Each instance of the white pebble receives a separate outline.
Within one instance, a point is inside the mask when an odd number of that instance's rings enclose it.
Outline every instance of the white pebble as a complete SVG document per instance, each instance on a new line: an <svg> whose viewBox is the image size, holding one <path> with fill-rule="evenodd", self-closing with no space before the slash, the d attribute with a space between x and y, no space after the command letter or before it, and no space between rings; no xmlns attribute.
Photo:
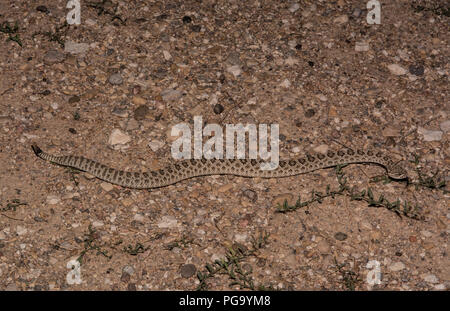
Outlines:
<svg viewBox="0 0 450 311"><path fill-rule="evenodd" d="M111 134L109 138L108 143L111 145L121 144L125 144L131 141L131 140L130 136L118 129L114 129Z"/></svg>

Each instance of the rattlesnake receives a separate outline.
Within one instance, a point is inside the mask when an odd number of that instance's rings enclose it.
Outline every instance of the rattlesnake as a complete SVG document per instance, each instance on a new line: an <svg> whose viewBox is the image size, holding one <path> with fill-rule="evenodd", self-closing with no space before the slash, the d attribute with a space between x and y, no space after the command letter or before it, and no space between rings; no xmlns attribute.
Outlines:
<svg viewBox="0 0 450 311"><path fill-rule="evenodd" d="M329 151L325 154L307 155L306 157L279 162L279 166L273 170L261 170L260 165L264 161L252 159L196 159L176 161L163 169L147 172L128 172L111 168L92 160L77 156L56 156L44 152L36 145L32 145L33 152L40 158L62 166L74 168L88 173L107 182L128 188L143 189L164 187L192 177L211 175L232 175L246 177L276 178L292 176L341 165L357 163L367 163L379 165L385 168L389 176L394 179L407 179L406 171L389 157L381 152L376 152L369 150L358 150L348 149L335 152Z"/></svg>

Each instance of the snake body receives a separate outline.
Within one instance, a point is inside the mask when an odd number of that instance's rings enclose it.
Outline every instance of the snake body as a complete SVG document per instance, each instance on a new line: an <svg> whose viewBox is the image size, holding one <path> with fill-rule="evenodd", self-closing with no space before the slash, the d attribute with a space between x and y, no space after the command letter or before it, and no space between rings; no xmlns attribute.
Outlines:
<svg viewBox="0 0 450 311"><path fill-rule="evenodd" d="M405 170L384 153L370 150L358 150L348 149L335 152L329 151L325 154L308 155L305 157L279 162L279 166L273 170L261 170L260 165L264 160L246 159L195 159L175 161L163 169L146 172L128 172L109 167L98 162L79 156L57 156L44 152L36 145L32 145L33 152L40 158L61 166L69 167L84 171L104 181L128 188L143 189L164 187L192 177L212 175L232 175L246 177L276 178L292 176L306 173L321 169L356 163L376 164L385 168L389 176L394 179L402 179L406 178Z"/></svg>

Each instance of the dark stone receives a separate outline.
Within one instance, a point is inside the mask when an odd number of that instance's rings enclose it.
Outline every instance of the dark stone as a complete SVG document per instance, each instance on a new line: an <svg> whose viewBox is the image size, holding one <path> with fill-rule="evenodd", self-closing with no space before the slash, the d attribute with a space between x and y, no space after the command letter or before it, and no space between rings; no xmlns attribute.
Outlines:
<svg viewBox="0 0 450 311"><path fill-rule="evenodd" d="M409 68L409 72L414 75L418 76L422 76L424 73L424 69L423 65L410 65Z"/></svg>
<svg viewBox="0 0 450 311"><path fill-rule="evenodd" d="M192 22L192 18L189 16L185 16L182 18L182 22L185 24L191 23Z"/></svg>
<svg viewBox="0 0 450 311"><path fill-rule="evenodd" d="M48 8L47 7L43 5L39 5L36 9L37 11L45 13L49 13L50 12Z"/></svg>
<svg viewBox="0 0 450 311"><path fill-rule="evenodd" d="M348 235L342 232L337 232L334 236L336 240L342 241L346 240L348 236L346 236Z"/></svg>
<svg viewBox="0 0 450 311"><path fill-rule="evenodd" d="M308 65L311 67L315 66L314 65L314 62L312 61L308 61Z"/></svg>
<svg viewBox="0 0 450 311"><path fill-rule="evenodd" d="M137 120L141 120L145 119L149 112L149 108L147 107L148 106L142 105L135 109L134 114L134 119Z"/></svg>
<svg viewBox="0 0 450 311"><path fill-rule="evenodd" d="M72 104L80 101L80 97L76 95L71 97L70 97L68 101L71 105Z"/></svg>
<svg viewBox="0 0 450 311"><path fill-rule="evenodd" d="M192 25L191 28L192 31L195 32L200 32L201 30L201 26L199 25Z"/></svg>
<svg viewBox="0 0 450 311"><path fill-rule="evenodd" d="M214 113L216 114L220 114L224 111L224 107L220 104L216 104L213 109Z"/></svg>
<svg viewBox="0 0 450 311"><path fill-rule="evenodd" d="M315 114L315 110L311 108L312 109L308 109L305 113L305 117L307 118L310 118L314 116Z"/></svg>
<svg viewBox="0 0 450 311"><path fill-rule="evenodd" d="M196 265L190 264L186 264L182 266L181 265L180 272L181 276L185 278L189 278L193 276L196 272L197 270L195 266Z"/></svg>
<svg viewBox="0 0 450 311"><path fill-rule="evenodd" d="M302 49L302 45L301 44L297 44L295 47L296 50L301 50Z"/></svg>
<svg viewBox="0 0 450 311"><path fill-rule="evenodd" d="M69 128L69 132L73 134L77 134L77 131L73 128Z"/></svg>

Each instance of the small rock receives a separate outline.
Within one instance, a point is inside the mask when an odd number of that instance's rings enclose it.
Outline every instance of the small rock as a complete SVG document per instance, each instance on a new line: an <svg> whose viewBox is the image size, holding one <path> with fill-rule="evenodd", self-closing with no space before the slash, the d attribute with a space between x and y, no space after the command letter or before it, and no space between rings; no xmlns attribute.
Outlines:
<svg viewBox="0 0 450 311"><path fill-rule="evenodd" d="M53 205L58 204L60 202L60 198L58 196L54 195L49 195L46 200L48 204Z"/></svg>
<svg viewBox="0 0 450 311"><path fill-rule="evenodd" d="M387 66L389 67L388 68L391 73L395 75L405 75L407 72L408 71L399 65L397 64L391 64Z"/></svg>
<svg viewBox="0 0 450 311"><path fill-rule="evenodd" d="M293 13L297 11L300 7L299 3L294 3L290 6L289 10L292 14Z"/></svg>
<svg viewBox="0 0 450 311"><path fill-rule="evenodd" d="M357 18L361 15L362 11L360 8L354 8L353 12L352 13L353 16Z"/></svg>
<svg viewBox="0 0 450 311"><path fill-rule="evenodd" d="M194 264L183 264L180 269L180 273L183 278L189 278L193 276L196 272L197 270Z"/></svg>
<svg viewBox="0 0 450 311"><path fill-rule="evenodd" d="M108 79L109 83L113 85L119 85L123 83L123 79L120 73L114 73L116 74L112 74Z"/></svg>
<svg viewBox="0 0 450 311"><path fill-rule="evenodd" d="M137 288L135 283L129 283L127 286L127 290L130 291L136 291L137 289Z"/></svg>
<svg viewBox="0 0 450 311"><path fill-rule="evenodd" d="M146 100L143 98L138 96L134 96L132 100L132 102L136 105L141 106L146 104Z"/></svg>
<svg viewBox="0 0 450 311"><path fill-rule="evenodd" d="M234 236L234 240L239 243L245 243L248 237L248 235L244 233L245 234L240 234L236 233Z"/></svg>
<svg viewBox="0 0 450 311"><path fill-rule="evenodd" d="M97 21L93 19L89 19L91 18L85 20L86 25L91 26L91 27L96 25L97 23Z"/></svg>
<svg viewBox="0 0 450 311"><path fill-rule="evenodd" d="M92 224L92 226L96 228L104 226L104 223L101 221L94 221Z"/></svg>
<svg viewBox="0 0 450 311"><path fill-rule="evenodd" d="M438 278L433 274L423 274L422 277L423 280L428 283L435 284L439 282Z"/></svg>
<svg viewBox="0 0 450 311"><path fill-rule="evenodd" d="M314 152L318 153L325 154L328 152L329 146L324 144L323 144L318 146L313 149L314 151Z"/></svg>
<svg viewBox="0 0 450 311"><path fill-rule="evenodd" d="M234 66L230 66L227 68L227 72L231 73L234 77L238 77L242 72L242 71L239 65L232 65Z"/></svg>
<svg viewBox="0 0 450 311"><path fill-rule="evenodd" d="M282 87L285 88L289 88L291 86L291 82L287 79L286 79L284 80L280 83L281 88Z"/></svg>
<svg viewBox="0 0 450 311"><path fill-rule="evenodd" d="M89 49L89 44L85 43L79 43L71 41L66 41L64 47L65 52L67 52L73 54L79 54L87 52Z"/></svg>
<svg viewBox="0 0 450 311"><path fill-rule="evenodd" d="M134 215L133 219L139 222L143 223L145 219L144 215L140 213L138 213Z"/></svg>
<svg viewBox="0 0 450 311"><path fill-rule="evenodd" d="M423 230L419 233L422 233L420 234L426 238L428 238L432 237L433 234L431 232L424 230Z"/></svg>
<svg viewBox="0 0 450 311"><path fill-rule="evenodd" d="M111 184L106 182L102 182L100 185L102 189L106 191L107 192L108 192L114 189L114 186Z"/></svg>
<svg viewBox="0 0 450 311"><path fill-rule="evenodd" d="M393 263L393 264L389 266L389 269L394 272L397 272L402 270L406 267L405 266L402 262L397 262Z"/></svg>
<svg viewBox="0 0 450 311"><path fill-rule="evenodd" d="M76 95L72 96L71 96L68 101L69 104L72 104L80 101L80 97Z"/></svg>
<svg viewBox="0 0 450 311"><path fill-rule="evenodd" d="M346 240L348 236L346 236L348 235L342 232L337 232L334 236L336 240L342 241Z"/></svg>
<svg viewBox="0 0 450 311"><path fill-rule="evenodd" d="M449 132L450 130L450 120L447 120L443 122L440 125L440 129L445 133Z"/></svg>
<svg viewBox="0 0 450 311"><path fill-rule="evenodd" d="M128 265L127 265L123 267L122 272L122 273L126 273L130 275L130 276L134 274L135 271L133 267Z"/></svg>
<svg viewBox="0 0 450 311"><path fill-rule="evenodd" d="M44 13L48 13L50 12L48 8L47 7L43 5L38 5L40 6L36 7L36 10Z"/></svg>
<svg viewBox="0 0 450 311"><path fill-rule="evenodd" d="M258 197L256 192L254 190L250 189L246 189L243 191L243 195L248 198L251 202L256 202L257 198Z"/></svg>
<svg viewBox="0 0 450 311"><path fill-rule="evenodd" d="M178 223L176 218L172 216L163 216L160 222L157 224L158 228L173 228L177 227Z"/></svg>
<svg viewBox="0 0 450 311"><path fill-rule="evenodd" d="M216 106L215 104L213 110L215 114L220 114L224 111L224 107L220 104L216 104Z"/></svg>
<svg viewBox="0 0 450 311"><path fill-rule="evenodd" d="M112 114L120 117L124 118L128 117L128 113L126 109L117 107L115 107L112 112Z"/></svg>
<svg viewBox="0 0 450 311"><path fill-rule="evenodd" d="M388 127L384 129L383 128L382 135L385 137L396 137L400 136L400 132L398 128Z"/></svg>
<svg viewBox="0 0 450 311"><path fill-rule="evenodd" d="M162 99L166 102L174 102L178 100L182 97L183 93L181 91L172 89L167 89L163 91L162 90L161 95Z"/></svg>
<svg viewBox="0 0 450 311"><path fill-rule="evenodd" d="M130 136L118 129L114 129L111 134L109 138L108 142L110 145L125 144L131 141L131 140Z"/></svg>
<svg viewBox="0 0 450 311"><path fill-rule="evenodd" d="M16 233L20 236L26 234L28 232L27 228L26 228L22 226L18 225L16 228Z"/></svg>
<svg viewBox="0 0 450 311"><path fill-rule="evenodd" d="M163 56L166 61L169 61L172 57L170 53L171 52L169 52L165 50L163 52Z"/></svg>
<svg viewBox="0 0 450 311"><path fill-rule="evenodd" d="M366 42L356 42L355 45L355 51L360 52L366 52L370 50L370 45Z"/></svg>
<svg viewBox="0 0 450 311"><path fill-rule="evenodd" d="M320 253L325 254L330 252L331 248L327 241L323 239L324 240L319 241L319 243L317 245L317 249L318 249Z"/></svg>
<svg viewBox="0 0 450 311"><path fill-rule="evenodd" d="M164 143L160 141L154 140L150 142L149 142L148 146L150 147L153 152L155 152L160 149L160 148L164 146Z"/></svg>
<svg viewBox="0 0 450 311"><path fill-rule="evenodd" d="M127 121L126 129L127 131L131 131L139 128L139 124L135 119L131 119Z"/></svg>
<svg viewBox="0 0 450 311"><path fill-rule="evenodd" d="M424 129L426 128L419 127L418 129L418 133L423 135L424 139L424 141L428 142L433 141L440 141L442 138L443 131L430 130Z"/></svg>
<svg viewBox="0 0 450 311"><path fill-rule="evenodd" d="M422 65L410 65L409 68L409 72L414 75L417 76L422 76L424 73L424 66Z"/></svg>
<svg viewBox="0 0 450 311"><path fill-rule="evenodd" d="M188 24L192 22L192 18L189 16L184 16L182 19L182 21L184 24Z"/></svg>
<svg viewBox="0 0 450 311"><path fill-rule="evenodd" d="M123 272L125 273L122 273L121 277L121 281L125 283L128 283L129 282L131 278L130 274Z"/></svg>
<svg viewBox="0 0 450 311"><path fill-rule="evenodd" d="M135 109L134 114L134 119L137 120L141 120L145 119L149 112L149 108L147 107L148 106L142 105Z"/></svg>
<svg viewBox="0 0 450 311"><path fill-rule="evenodd" d="M339 25L347 23L349 19L347 15L344 14L344 15L339 16L334 19L334 23L339 24Z"/></svg>
<svg viewBox="0 0 450 311"><path fill-rule="evenodd" d="M305 113L305 117L307 118L310 118L314 116L315 114L315 110L311 108L312 109L308 109Z"/></svg>
<svg viewBox="0 0 450 311"><path fill-rule="evenodd" d="M65 59L65 55L62 53L56 50L50 50L45 54L44 59L43 58L45 64L49 65L59 63L64 61Z"/></svg>
<svg viewBox="0 0 450 311"><path fill-rule="evenodd" d="M230 183L226 184L218 188L218 192L223 193L228 191L233 188L233 183Z"/></svg>

